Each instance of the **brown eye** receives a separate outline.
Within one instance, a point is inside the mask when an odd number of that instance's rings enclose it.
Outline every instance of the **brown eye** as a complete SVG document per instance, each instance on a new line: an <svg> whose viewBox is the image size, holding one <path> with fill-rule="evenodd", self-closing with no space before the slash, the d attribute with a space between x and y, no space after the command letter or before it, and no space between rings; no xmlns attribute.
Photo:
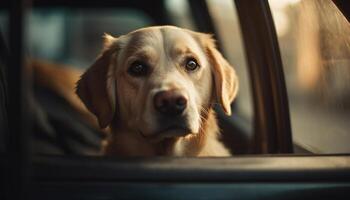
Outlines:
<svg viewBox="0 0 350 200"><path fill-rule="evenodd" d="M135 62L131 64L128 70L128 73L133 76L138 77L147 75L148 71L148 66L145 64L141 62L137 61L135 61Z"/></svg>
<svg viewBox="0 0 350 200"><path fill-rule="evenodd" d="M195 71L199 66L195 59L191 58L189 60L188 58L186 65L186 69L189 71Z"/></svg>

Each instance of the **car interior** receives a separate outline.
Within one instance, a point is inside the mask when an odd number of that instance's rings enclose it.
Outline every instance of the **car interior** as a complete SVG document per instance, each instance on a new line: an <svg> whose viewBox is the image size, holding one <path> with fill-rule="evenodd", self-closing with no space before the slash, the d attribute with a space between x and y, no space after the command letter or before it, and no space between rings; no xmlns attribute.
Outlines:
<svg viewBox="0 0 350 200"><path fill-rule="evenodd" d="M105 0L72 1L62 0L18 0L0 2L0 176L4 186L0 190L5 199L175 199L344 199L350 198L350 134L349 130L350 104L350 23L350 3L345 0L308 1L304 0L283 0L255 1L233 0L218 1L176 0L156 0L152 1L128 0L111 1ZM26 67L31 60L42 60L84 70L93 62L101 47L103 34L122 35L139 28L157 25L173 25L201 32L213 34L219 49L235 67L240 81L240 91L236 100L231 106L234 115L227 117L219 106L215 107L223 142L234 156L228 158L156 157L114 157L101 155L102 141L108 137L106 133L91 126L64 98L34 80L40 79L40 75Z"/></svg>

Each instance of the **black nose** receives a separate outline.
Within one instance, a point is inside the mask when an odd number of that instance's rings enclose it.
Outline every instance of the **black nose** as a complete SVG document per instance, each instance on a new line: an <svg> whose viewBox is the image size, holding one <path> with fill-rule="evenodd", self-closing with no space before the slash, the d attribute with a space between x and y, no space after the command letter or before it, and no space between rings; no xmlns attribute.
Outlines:
<svg viewBox="0 0 350 200"><path fill-rule="evenodd" d="M170 90L168 91L162 91L157 93L154 97L154 106L157 111L163 114L167 115L174 116L182 114L185 109L187 105L187 101L186 97L176 90Z"/></svg>

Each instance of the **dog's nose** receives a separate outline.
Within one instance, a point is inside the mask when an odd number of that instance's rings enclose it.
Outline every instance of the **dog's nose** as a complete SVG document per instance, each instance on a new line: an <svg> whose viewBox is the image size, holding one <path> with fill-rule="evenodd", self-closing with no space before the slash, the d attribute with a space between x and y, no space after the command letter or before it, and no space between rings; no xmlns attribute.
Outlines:
<svg viewBox="0 0 350 200"><path fill-rule="evenodd" d="M157 111L163 114L173 116L182 114L185 109L187 105L187 98L177 90L170 90L168 91L161 91L155 94L154 99L154 106Z"/></svg>

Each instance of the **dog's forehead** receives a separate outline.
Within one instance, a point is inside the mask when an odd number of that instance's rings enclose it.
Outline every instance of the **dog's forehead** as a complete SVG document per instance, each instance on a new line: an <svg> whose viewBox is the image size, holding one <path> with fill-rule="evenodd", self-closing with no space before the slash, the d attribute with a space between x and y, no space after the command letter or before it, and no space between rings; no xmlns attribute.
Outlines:
<svg viewBox="0 0 350 200"><path fill-rule="evenodd" d="M134 47L138 48L145 47L162 48L161 51L163 48L168 49L178 49L190 47L191 48L199 48L198 42L193 34L183 29L169 26L163 27L153 27L141 29L138 30L129 34L128 33L129 41L129 47Z"/></svg>
<svg viewBox="0 0 350 200"><path fill-rule="evenodd" d="M192 45L197 42L194 37L191 33L183 29L175 28L162 28L161 30L165 45L167 43L174 45L172 46L176 46L176 44L180 44L185 45L185 44L190 45Z"/></svg>

